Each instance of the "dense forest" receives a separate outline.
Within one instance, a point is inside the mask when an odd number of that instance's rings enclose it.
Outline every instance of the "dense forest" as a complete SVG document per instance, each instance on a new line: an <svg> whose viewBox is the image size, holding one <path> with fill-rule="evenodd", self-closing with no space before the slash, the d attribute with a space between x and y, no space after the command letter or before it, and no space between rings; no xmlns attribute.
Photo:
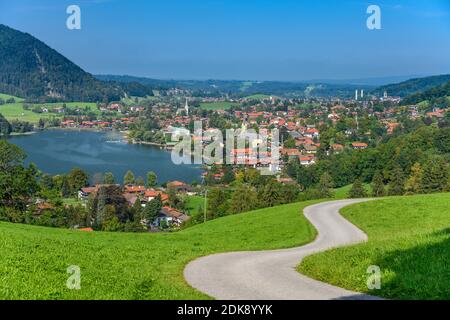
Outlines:
<svg viewBox="0 0 450 320"><path fill-rule="evenodd" d="M444 84L450 80L450 75L449 74L445 75L442 75L411 79L399 83L386 85L379 87L370 93L380 96L386 91L390 96L397 96L404 97L422 92Z"/></svg>
<svg viewBox="0 0 450 320"><path fill-rule="evenodd" d="M415 104L419 103L423 101L428 101L434 105L444 107L449 104L450 90L450 80L444 84L427 90L422 92L411 95L402 100L402 104L405 105Z"/></svg>
<svg viewBox="0 0 450 320"><path fill-rule="evenodd" d="M21 32L0 24L0 92L26 98L30 101L39 102L74 101L83 101L90 102L119 100L125 94L141 96L152 95L152 88L138 83L121 83L100 81L57 52L29 34Z"/></svg>
<svg viewBox="0 0 450 320"><path fill-rule="evenodd" d="M302 166L296 161L288 162L287 173L306 189L311 188L316 188L324 174L328 175L334 187L341 187L352 183L359 178L361 182L370 183L378 174L384 183L393 182L403 188L408 178L413 174L415 169L419 168L424 171L432 171L429 175L441 176L441 181L434 191L442 191L447 187L449 176L450 136L450 127L442 128L420 124L410 127L407 133L399 131L375 147L364 150L349 150L326 157L316 164L309 166Z"/></svg>

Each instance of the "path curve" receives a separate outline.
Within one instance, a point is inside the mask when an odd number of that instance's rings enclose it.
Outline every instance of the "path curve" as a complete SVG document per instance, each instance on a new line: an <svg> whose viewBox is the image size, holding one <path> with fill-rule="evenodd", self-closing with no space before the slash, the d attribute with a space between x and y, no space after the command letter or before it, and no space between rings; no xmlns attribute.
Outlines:
<svg viewBox="0 0 450 320"><path fill-rule="evenodd" d="M184 270L184 277L191 286L212 297L223 300L295 300L356 299L368 300L380 298L339 288L307 277L297 272L296 267L305 256L335 247L359 243L367 240L367 235L340 215L339 211L342 207L370 199L351 199L326 202L309 206L304 209L304 214L317 230L318 235L315 241L303 246L295 248L265 251L252 251L215 254L199 258L189 263Z"/></svg>

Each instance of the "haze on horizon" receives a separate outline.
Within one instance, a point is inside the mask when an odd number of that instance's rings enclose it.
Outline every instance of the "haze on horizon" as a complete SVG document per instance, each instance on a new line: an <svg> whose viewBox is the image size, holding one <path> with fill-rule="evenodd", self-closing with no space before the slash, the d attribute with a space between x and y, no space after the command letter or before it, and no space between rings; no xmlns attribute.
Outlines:
<svg viewBox="0 0 450 320"><path fill-rule="evenodd" d="M124 74L165 79L303 80L320 79L351 79L450 73L450 3L445 0L400 0L394 1L382 0L370 1L342 0L306 1L286 0L275 1L259 0L154 0L150 1L96 0L62 1L0 0L0 22L18 30L30 33L93 74ZM82 14L82 30L68 30L65 25L67 17L66 8L72 4L80 5ZM382 30L368 30L366 26L367 8L371 4L379 5L382 11Z"/></svg>

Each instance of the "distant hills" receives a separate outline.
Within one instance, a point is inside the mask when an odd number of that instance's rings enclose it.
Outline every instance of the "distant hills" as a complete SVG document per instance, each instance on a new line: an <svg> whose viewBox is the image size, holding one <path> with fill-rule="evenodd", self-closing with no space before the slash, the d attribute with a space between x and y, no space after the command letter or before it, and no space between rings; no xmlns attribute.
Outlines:
<svg viewBox="0 0 450 320"><path fill-rule="evenodd" d="M419 103L423 101L428 101L434 104L439 105L450 105L450 80L444 84L423 91L406 97L402 100L402 104L406 105L411 104L415 104Z"/></svg>
<svg viewBox="0 0 450 320"><path fill-rule="evenodd" d="M419 93L433 88L438 87L450 81L450 74L445 75L429 76L430 77L416 78L412 79L398 83L381 86L370 92L375 95L380 96L386 91L390 96L398 96L403 98L410 95L414 95Z"/></svg>
<svg viewBox="0 0 450 320"><path fill-rule="evenodd" d="M385 85L378 87L368 84L385 81L390 78L357 79L349 83L341 83L345 80L332 80L328 83L320 80L315 80L300 82L224 80L162 80L124 75L98 75L94 76L87 72L41 41L30 35L0 24L0 92L25 98L29 101L47 102L60 101L83 101L87 102L108 101L115 101L124 96L144 96L153 95L153 89L164 90L175 88L189 90L196 96L219 96L227 94L233 97L240 97L257 94L278 95L288 97L329 97L352 98L356 89L361 90L380 96L386 91L392 96L399 96L404 97L421 93L444 84L450 80L450 75L443 75L412 79L395 84ZM422 96L417 96L408 101L415 101ZM434 96L439 93L433 90L430 94Z"/></svg>
<svg viewBox="0 0 450 320"><path fill-rule="evenodd" d="M339 83L323 83L319 81L303 82L262 81L226 80L163 80L125 75L95 75L96 78L104 81L125 82L137 82L142 84L164 89L177 88L196 92L204 94L211 95L227 93L234 96L245 96L259 94L277 95L291 97L331 97L331 96L344 98L353 97L355 89L363 89L368 91L374 89L374 86Z"/></svg>

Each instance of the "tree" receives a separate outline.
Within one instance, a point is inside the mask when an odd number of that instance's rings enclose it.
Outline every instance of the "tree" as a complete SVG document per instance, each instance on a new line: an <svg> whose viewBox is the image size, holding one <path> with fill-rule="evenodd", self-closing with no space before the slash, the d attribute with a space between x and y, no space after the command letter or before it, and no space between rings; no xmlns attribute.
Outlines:
<svg viewBox="0 0 450 320"><path fill-rule="evenodd" d="M102 216L103 218L101 224L101 230L104 231L119 231L122 229L122 225L118 218L116 214L116 208L112 205L106 205L103 209Z"/></svg>
<svg viewBox="0 0 450 320"><path fill-rule="evenodd" d="M385 194L386 193L382 174L378 171L377 171L374 176L372 180L372 196L377 197L383 197Z"/></svg>
<svg viewBox="0 0 450 320"><path fill-rule="evenodd" d="M10 123L7 120L1 113L0 115L0 135L8 135L12 132L12 128Z"/></svg>
<svg viewBox="0 0 450 320"><path fill-rule="evenodd" d="M225 215L228 209L227 199L227 195L223 188L215 188L217 187L208 189L207 200L207 211L208 219L220 217Z"/></svg>
<svg viewBox="0 0 450 320"><path fill-rule="evenodd" d="M43 174L40 178L39 185L40 183L41 189L44 189L49 190L54 188L54 182L52 177L48 174Z"/></svg>
<svg viewBox="0 0 450 320"><path fill-rule="evenodd" d="M235 177L232 167L230 165L226 165L225 164L223 173L224 173L221 179L221 182L225 184L228 184L234 181Z"/></svg>
<svg viewBox="0 0 450 320"><path fill-rule="evenodd" d="M295 140L293 137L289 136L287 140L284 141L284 143L283 147L286 148L294 148L296 147Z"/></svg>
<svg viewBox="0 0 450 320"><path fill-rule="evenodd" d="M135 182L135 178L134 173L130 170L128 170L125 175L124 178L124 185L133 185Z"/></svg>
<svg viewBox="0 0 450 320"><path fill-rule="evenodd" d="M239 213L253 210L253 209L257 208L257 194L253 187L251 187L245 184L240 184L233 193L231 198L230 213Z"/></svg>
<svg viewBox="0 0 450 320"><path fill-rule="evenodd" d="M130 210L130 219L133 221L139 221L143 218L143 214L142 213L143 209L141 203L141 202L138 198L133 205Z"/></svg>
<svg viewBox="0 0 450 320"><path fill-rule="evenodd" d="M366 189L365 189L363 184L361 180L360 179L356 179L353 184L351 189L350 189L348 194L349 198L363 198L368 196L367 193Z"/></svg>
<svg viewBox="0 0 450 320"><path fill-rule="evenodd" d="M95 185L102 184L104 183L104 177L102 173L95 173L92 179L92 183Z"/></svg>
<svg viewBox="0 0 450 320"><path fill-rule="evenodd" d="M333 182L331 177L326 171L321 177L317 188L321 198L328 198L332 197L334 193L332 187L333 189Z"/></svg>
<svg viewBox="0 0 450 320"><path fill-rule="evenodd" d="M145 184L145 182L143 178L139 176L136 180L135 183L136 185L140 186L144 186Z"/></svg>
<svg viewBox="0 0 450 320"><path fill-rule="evenodd" d="M152 188L156 186L157 184L157 174L152 171L151 171L147 173L147 186L148 188Z"/></svg>
<svg viewBox="0 0 450 320"><path fill-rule="evenodd" d="M80 189L87 186L88 184L89 178L88 174L83 171L82 169L78 168L73 168L69 173L67 176L68 181L70 188L71 193L73 194L79 190Z"/></svg>
<svg viewBox="0 0 450 320"><path fill-rule="evenodd" d="M425 193L440 192L446 190L448 179L448 165L444 159L440 157L433 157L425 163L425 168L423 172L423 190Z"/></svg>
<svg viewBox="0 0 450 320"><path fill-rule="evenodd" d="M100 226L102 225L104 218L103 214L106 206L111 205L115 208L115 214L120 222L125 223L128 219L129 221L128 203L123 194L120 186L112 185L103 185L105 186L100 186L99 190L93 196L89 203L91 214L95 221L95 225Z"/></svg>
<svg viewBox="0 0 450 320"><path fill-rule="evenodd" d="M388 185L388 195L402 195L404 194L404 190L405 180L403 171L399 165L396 165L391 173L391 177L390 181Z"/></svg>
<svg viewBox="0 0 450 320"><path fill-rule="evenodd" d="M152 223L157 217L162 207L162 202L161 197L159 194L157 197L148 202L144 209L142 213L144 218L148 223Z"/></svg>
<svg viewBox="0 0 450 320"><path fill-rule="evenodd" d="M23 164L26 156L22 149L15 145L11 144L5 139L0 139L0 171L5 171L5 172Z"/></svg>
<svg viewBox="0 0 450 320"><path fill-rule="evenodd" d="M67 177L65 176L64 176L62 181L61 188L61 193L62 197L66 198L70 197L71 193L71 190L69 182Z"/></svg>
<svg viewBox="0 0 450 320"><path fill-rule="evenodd" d="M416 162L411 168L411 173L405 184L405 189L406 193L411 194L415 194L424 192L423 191L423 170L420 164L421 163Z"/></svg>
<svg viewBox="0 0 450 320"><path fill-rule="evenodd" d="M104 183L107 184L115 184L115 178L113 174L114 173L108 172L106 174L105 172L103 179L104 179Z"/></svg>
<svg viewBox="0 0 450 320"><path fill-rule="evenodd" d="M270 207L278 205L282 203L282 193L281 195L282 184L278 182L275 179L271 178L263 185L261 186L260 187L258 194L258 198L262 207Z"/></svg>
<svg viewBox="0 0 450 320"><path fill-rule="evenodd" d="M9 143L5 140L0 140L0 206L4 206L16 210L24 210L29 200L33 194L39 190L39 186L36 180L37 170L35 166L31 165L27 168L23 168L23 160L26 158L24 152L18 147Z"/></svg>

